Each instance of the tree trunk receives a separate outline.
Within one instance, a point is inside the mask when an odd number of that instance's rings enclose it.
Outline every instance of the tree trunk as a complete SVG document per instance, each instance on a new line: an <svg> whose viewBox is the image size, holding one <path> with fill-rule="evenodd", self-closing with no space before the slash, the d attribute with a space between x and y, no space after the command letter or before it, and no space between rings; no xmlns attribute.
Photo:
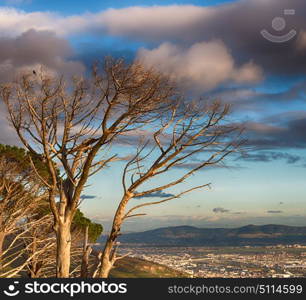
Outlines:
<svg viewBox="0 0 306 300"><path fill-rule="evenodd" d="M116 260L116 255L117 247L113 248L120 233L121 225L123 221L123 217L126 206L128 202L131 198L131 193L127 193L123 198L121 201L119 206L117 210L113 221L112 228L111 232L108 238L103 251L100 268L98 273L98 277L101 278L108 278L110 272Z"/></svg>
<svg viewBox="0 0 306 300"><path fill-rule="evenodd" d="M101 264L98 278L108 278L109 276L109 274L113 266L113 264L110 257L110 250L109 252L107 249L105 249L102 255L101 262Z"/></svg>
<svg viewBox="0 0 306 300"><path fill-rule="evenodd" d="M0 270L2 267L2 258L3 252L4 240L6 235L5 232L1 231L0 232Z"/></svg>
<svg viewBox="0 0 306 300"><path fill-rule="evenodd" d="M83 278L88 278L89 258L89 256L92 250L90 246L88 244L88 226L86 226L85 231L84 240L83 251L81 267L81 273L80 277Z"/></svg>
<svg viewBox="0 0 306 300"><path fill-rule="evenodd" d="M56 231L57 241L57 259L56 274L57 278L69 278L70 270L70 257L71 243L70 222L64 222L60 224L59 225Z"/></svg>

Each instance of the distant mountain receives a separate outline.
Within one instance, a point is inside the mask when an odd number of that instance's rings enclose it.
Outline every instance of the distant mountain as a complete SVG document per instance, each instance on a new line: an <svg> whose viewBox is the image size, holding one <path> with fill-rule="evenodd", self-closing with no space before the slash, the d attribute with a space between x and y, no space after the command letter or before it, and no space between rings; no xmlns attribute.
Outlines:
<svg viewBox="0 0 306 300"><path fill-rule="evenodd" d="M231 229L225 228L198 228L190 226L167 227L143 232L123 234L120 238L120 242L131 244L142 244L150 246L219 246L262 245L289 244L306 244L306 227L297 227L281 225L264 225L260 226L252 225L248 225L243 227Z"/></svg>

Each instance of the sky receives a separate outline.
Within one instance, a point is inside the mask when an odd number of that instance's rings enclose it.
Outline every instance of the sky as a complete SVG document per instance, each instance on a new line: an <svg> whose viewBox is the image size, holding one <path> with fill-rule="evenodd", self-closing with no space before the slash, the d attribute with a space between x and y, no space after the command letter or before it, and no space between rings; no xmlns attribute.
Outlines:
<svg viewBox="0 0 306 300"><path fill-rule="evenodd" d="M201 227L235 227L250 224L280 224L306 226L306 152L306 2L301 0L245 0L159 1L103 0L72 1L9 0L0 2L0 83L9 80L20 71L42 65L56 73L68 76L85 73L93 62L107 55L122 57L131 62L138 58L147 66L153 66L165 74L176 74L177 81L196 97L218 99L231 104L233 122L242 123L246 127L245 136L248 140L248 151L242 156L233 156L226 161L227 167L204 170L192 178L192 184L213 182L211 190L194 192L180 199L146 210L147 216L132 219L125 224L123 231L137 231L165 226L190 225ZM114 177L118 179L123 166L116 164L91 179L83 197L82 208L86 215L108 228L122 191ZM18 144L18 140L8 124L4 107L0 102L0 143ZM166 193L180 192L180 187L156 196L163 198Z"/></svg>

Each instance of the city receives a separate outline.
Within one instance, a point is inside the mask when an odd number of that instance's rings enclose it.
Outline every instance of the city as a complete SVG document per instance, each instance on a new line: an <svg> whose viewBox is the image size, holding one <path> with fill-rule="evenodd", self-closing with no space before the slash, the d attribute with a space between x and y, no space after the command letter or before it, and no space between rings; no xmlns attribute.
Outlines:
<svg viewBox="0 0 306 300"><path fill-rule="evenodd" d="M227 278L294 278L306 276L306 245L294 244L296 245L281 245L261 247L248 246L240 247L153 247L133 246L121 245L121 252L125 254L129 253L129 257L135 257L161 264L186 273L191 277L214 278L218 277Z"/></svg>

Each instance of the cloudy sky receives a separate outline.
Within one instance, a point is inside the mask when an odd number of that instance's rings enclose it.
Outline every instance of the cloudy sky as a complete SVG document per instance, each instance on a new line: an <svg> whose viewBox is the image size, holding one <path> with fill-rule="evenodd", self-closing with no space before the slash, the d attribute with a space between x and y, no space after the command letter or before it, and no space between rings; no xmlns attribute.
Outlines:
<svg viewBox="0 0 306 300"><path fill-rule="evenodd" d="M302 0L165 0L160 1L102 0L72 1L9 0L0 2L0 83L9 80L24 69L42 65L55 73L67 76L84 73L94 61L108 55L123 57L129 61L140 59L148 66L154 66L164 73L174 74L181 86L196 96L221 99L233 105L233 120L244 124L248 141L248 152L242 156L236 156L227 161L228 168L218 168L201 172L193 179L193 183L213 182L211 191L196 192L176 201L151 209L147 217L132 220L126 224L125 230L140 230L162 226L186 224L207 227L273 223L293 225L306 225L306 36L306 2ZM92 179L83 199L83 210L91 217L107 226L115 209L120 193L117 183L111 180L120 174L120 166L115 166ZM16 144L17 140L7 123L4 107L0 102L0 143ZM165 191L157 195L152 195L153 199L165 197L176 191Z"/></svg>

